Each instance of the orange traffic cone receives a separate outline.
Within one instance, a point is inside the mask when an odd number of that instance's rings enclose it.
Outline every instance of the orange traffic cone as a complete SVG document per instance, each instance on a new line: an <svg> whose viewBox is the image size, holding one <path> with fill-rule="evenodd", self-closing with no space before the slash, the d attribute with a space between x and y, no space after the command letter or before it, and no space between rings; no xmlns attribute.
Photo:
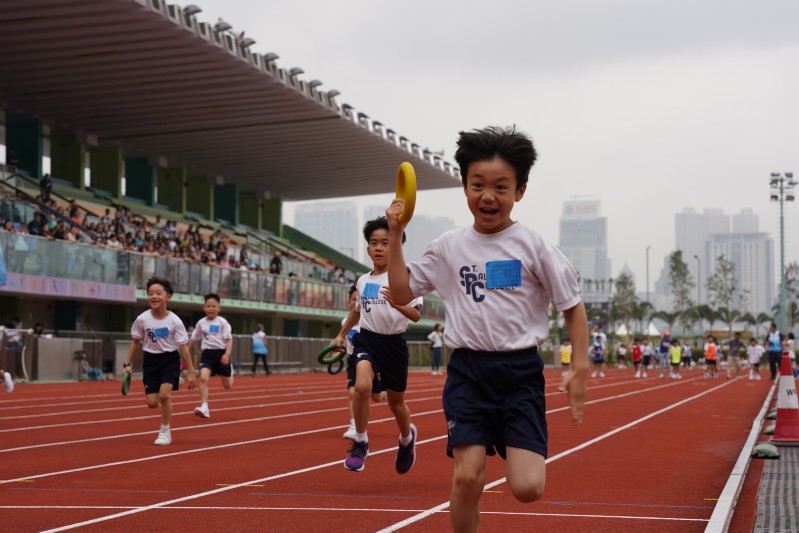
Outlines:
<svg viewBox="0 0 799 533"><path fill-rule="evenodd" d="M799 445L799 399L797 393L796 381L793 374L791 361L787 353L783 353L778 384L777 416L775 429L771 441L778 445Z"/></svg>

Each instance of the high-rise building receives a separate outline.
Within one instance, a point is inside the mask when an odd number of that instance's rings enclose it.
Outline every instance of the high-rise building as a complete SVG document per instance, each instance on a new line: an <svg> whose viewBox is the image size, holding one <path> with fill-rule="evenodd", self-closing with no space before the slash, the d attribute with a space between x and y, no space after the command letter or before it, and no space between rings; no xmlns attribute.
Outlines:
<svg viewBox="0 0 799 533"><path fill-rule="evenodd" d="M734 296L734 306L741 312L751 312L756 316L759 312L768 311L775 301L775 282L774 243L766 233L730 233L711 235L707 245L709 259L709 273L715 272L718 257L724 257L734 265L737 290Z"/></svg>
<svg viewBox="0 0 799 533"><path fill-rule="evenodd" d="M739 214L727 215L720 209L706 209L699 213L689 206L675 216L675 249L682 251L683 260L687 265L693 281L698 284L700 304L711 304L707 287L708 280L715 271L718 256L722 255L736 264L736 279L739 287L744 293L748 310L755 313L769 310L774 300L774 242L764 233L759 233L759 219L751 209L743 209ZM666 258L659 278L655 284L655 292L664 295L670 294L668 283L668 258Z"/></svg>
<svg viewBox="0 0 799 533"><path fill-rule="evenodd" d="M294 212L294 227L303 232L346 255L357 259L358 249L366 247L361 245L362 240L355 202L315 202L308 204L296 206Z"/></svg>
<svg viewBox="0 0 799 533"><path fill-rule="evenodd" d="M600 200L589 198L572 198L564 203L560 224L559 247L575 268L581 280L584 298L589 301L597 299L604 301L610 297L612 283L608 282L611 277L611 263L608 257L607 246L607 219L600 214Z"/></svg>

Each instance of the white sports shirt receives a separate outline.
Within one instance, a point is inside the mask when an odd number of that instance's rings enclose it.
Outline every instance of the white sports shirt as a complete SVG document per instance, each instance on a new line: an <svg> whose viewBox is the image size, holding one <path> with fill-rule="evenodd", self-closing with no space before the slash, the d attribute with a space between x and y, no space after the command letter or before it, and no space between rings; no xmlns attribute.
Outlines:
<svg viewBox="0 0 799 533"><path fill-rule="evenodd" d="M155 319L150 309L141 314L134 320L131 330L131 336L135 339L141 340L143 344L143 350L150 353L165 353L177 351L179 346L188 343L188 335L182 322L177 315L170 311L164 319Z"/></svg>
<svg viewBox="0 0 799 533"><path fill-rule="evenodd" d="M227 349L227 340L232 338L232 329L228 321L221 316L217 316L213 320L209 320L207 316L199 320L191 336L191 340L196 341L201 341L201 350L218 349Z"/></svg>
<svg viewBox="0 0 799 533"><path fill-rule="evenodd" d="M518 223L496 234L486 235L478 233L471 227L461 228L444 233L430 244L420 261L409 264L410 286L413 296L422 296L436 290L446 306L445 344L450 347L490 351L510 351L541 345L548 337L548 307L551 300L559 311L570 309L580 302L576 271L559 249L549 243L536 232Z"/></svg>
<svg viewBox="0 0 799 533"><path fill-rule="evenodd" d="M400 334L406 332L408 320L404 315L390 305L380 292L382 287L388 286L388 272L375 276L368 274L363 275L357 280L358 299L356 303L356 309L360 314L360 327L365 330L381 334ZM423 305L423 298L415 298L407 306L419 308Z"/></svg>

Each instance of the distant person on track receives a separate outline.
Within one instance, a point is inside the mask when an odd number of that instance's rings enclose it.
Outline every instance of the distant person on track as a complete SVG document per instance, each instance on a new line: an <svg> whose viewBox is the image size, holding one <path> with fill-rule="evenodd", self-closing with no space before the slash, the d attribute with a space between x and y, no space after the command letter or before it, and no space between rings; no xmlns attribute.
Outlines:
<svg viewBox="0 0 799 533"><path fill-rule="evenodd" d="M434 327L434 330L428 334L427 338L431 343L432 361L431 365L432 375L442 375L439 369L441 358L441 350L443 346L443 334L441 325L437 323Z"/></svg>
<svg viewBox="0 0 799 533"><path fill-rule="evenodd" d="M762 345L761 346L753 336L747 349L747 358L750 369L749 372L749 380L760 380L761 378L759 369L760 369L761 360L765 350Z"/></svg>
<svg viewBox="0 0 799 533"><path fill-rule="evenodd" d="M617 349L617 368L623 369L627 369L627 352L628 350L626 344L621 343Z"/></svg>
<svg viewBox="0 0 799 533"><path fill-rule="evenodd" d="M571 368L566 385L570 398L572 421L578 425L582 420L588 364L588 325L584 306L580 298L576 271L563 254L534 231L511 219L512 208L523 198L536 153L530 138L514 129L492 127L460 133L455 158L459 164L466 201L474 219L470 226L446 232L428 246L421 260L406 265L399 243L404 229L397 218L405 206L401 199L394 199L388 210L391 243L390 248L389 281L394 298L403 303L437 290L447 310L447 345L454 350L448 364L443 404L448 430L447 452L455 461L450 501L450 519L454 531L476 531L480 521L479 504L485 485L487 455L498 453L507 460L506 471L508 485L515 498L523 503L541 499L545 485L548 444L542 358L537 348L548 339L548 308L551 302L564 314L567 331L573 346Z"/></svg>
<svg viewBox="0 0 799 533"><path fill-rule="evenodd" d="M782 344L783 338L777 328L776 324L773 321L770 325L765 344L768 356L769 368L771 373L770 378L773 381L779 376L779 369L782 352Z"/></svg>
<svg viewBox="0 0 799 533"><path fill-rule="evenodd" d="M13 377L10 372L6 372L2 369L0 369L0 382L2 382L5 388L7 393L12 393L15 387Z"/></svg>
<svg viewBox="0 0 799 533"><path fill-rule="evenodd" d="M795 347L795 337L793 332L789 332L786 337L783 343L783 355L787 355L791 362L791 367L792 369L796 368L796 364L795 360L796 356Z"/></svg>
<svg viewBox="0 0 799 533"><path fill-rule="evenodd" d="M262 324L257 324L256 331L252 336L253 365L251 374L254 378L257 373L257 364L259 359L261 359L267 376L271 375L268 365L267 358L268 353L267 338Z"/></svg>
<svg viewBox="0 0 799 533"><path fill-rule="evenodd" d="M728 350L726 374L726 378L729 379L733 377L737 378L741 372L741 358L742 352L745 357L745 347L739 332L735 332L733 339L728 342ZM734 369L734 376L731 375Z"/></svg>
<svg viewBox="0 0 799 533"><path fill-rule="evenodd" d="M560 359L562 370L561 375L565 376L569 373L570 369L572 354L572 349L571 344L569 338L563 340L560 349Z"/></svg>
<svg viewBox="0 0 799 533"><path fill-rule="evenodd" d="M642 352L639 338L634 338L633 344L631 348L631 359L635 370L634 377L639 379L641 376Z"/></svg>
<svg viewBox="0 0 799 533"><path fill-rule="evenodd" d="M648 376L647 371L652 363L653 349L648 338L646 336L643 340L641 347L642 359L642 371L641 378L647 378Z"/></svg>
<svg viewBox="0 0 799 533"><path fill-rule="evenodd" d="M671 340L670 331L666 330L660 340L658 351L659 374L659 378L665 378L669 373L670 359L671 349L670 351L672 339Z"/></svg>
<svg viewBox="0 0 799 533"><path fill-rule="evenodd" d="M604 378L605 376L604 370L605 358L605 354L607 349L605 344L603 344L601 336L596 335L590 350L591 359L593 370L591 377L597 377Z"/></svg>
<svg viewBox="0 0 799 533"><path fill-rule="evenodd" d="M670 347L670 364L671 368L669 378L674 379L682 379L680 372L680 364L682 360L682 351L680 341L676 339L673 339Z"/></svg>
<svg viewBox="0 0 799 533"><path fill-rule="evenodd" d="M704 355L706 367L704 377L706 379L718 379L717 364L717 358L718 348L715 337L711 335L708 335L704 347Z"/></svg>
<svg viewBox="0 0 799 533"><path fill-rule="evenodd" d="M132 341L123 368L123 372L132 373L132 360L141 346L144 350L143 371L144 390L147 406L153 409L161 407L161 426L154 444L162 446L172 444L170 424L172 413L171 391L179 389L180 361L182 357L188 370L187 380L189 391L195 388L195 372L187 346L189 341L185 327L179 317L167 309L167 305L173 294L172 284L167 280L151 276L146 285L150 309L142 313L134 320L131 330Z"/></svg>
<svg viewBox="0 0 799 533"><path fill-rule="evenodd" d="M369 448L367 430L370 411L370 396L386 390L388 405L395 418L400 434L395 466L397 473L404 474L410 470L416 459L415 448L417 437L416 427L411 421L411 412L405 400L407 384L409 356L404 336L409 320L417 322L421 319L422 298L417 298L404 305L397 305L389 288L387 270L389 249L389 227L385 216L366 221L362 232L367 243L367 252L373 263L373 271L363 275L357 280L358 299L355 306L333 342L341 346L347 334L356 323L360 323L361 331L353 340L354 352L357 357L355 391L353 402L353 413L356 426L356 437L349 449L344 465L347 470L360 471L364 470ZM400 248L405 239L401 239L392 245Z"/></svg>
<svg viewBox="0 0 799 533"><path fill-rule="evenodd" d="M229 390L233 385L234 370L230 360L232 349L232 329L228 321L219 314L221 310L221 297L213 292L204 296L205 302L203 308L206 316L199 320L190 338L188 349L190 353L195 343L200 343L201 347L199 390L200 394L201 404L194 410L194 414L203 418L211 418L208 403L208 385L209 379L212 374L220 376L223 387Z"/></svg>

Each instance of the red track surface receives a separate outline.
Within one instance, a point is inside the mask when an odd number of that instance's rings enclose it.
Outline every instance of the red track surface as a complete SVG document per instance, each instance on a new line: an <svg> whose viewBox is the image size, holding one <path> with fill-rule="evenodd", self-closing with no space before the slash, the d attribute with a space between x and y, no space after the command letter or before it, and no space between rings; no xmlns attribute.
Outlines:
<svg viewBox="0 0 799 533"><path fill-rule="evenodd" d="M119 395L119 382L19 385L14 393L0 398L0 531L37 531L74 526L91 531L132 531L180 529L199 531L242 530L304 532L401 530L419 532L450 530L447 505L453 462L445 455L446 431L440 400L444 377L412 372L407 397L419 435L416 466L405 476L396 475L393 464L398 432L386 404L373 405L369 430L371 453L364 472L348 472L341 466L349 443L340 438L347 422L344 377L319 373L252 378L240 376L231 391L224 391L218 381L211 383L211 420L200 419L191 414L199 399L196 392L180 391L173 396L172 446L153 446L159 423L158 411L145 408L140 382L134 382L130 396ZM686 372L683 380L633 379L631 371L611 369L605 379L590 379L585 425L572 427L565 395L555 392L559 371L547 370L550 449L545 497L534 504L518 504L502 481L505 463L499 458L489 458L486 491L481 500L481 531L704 532L704 528L770 386L770 381L704 380L698 370ZM758 476L748 476L730 531L752 531Z"/></svg>

